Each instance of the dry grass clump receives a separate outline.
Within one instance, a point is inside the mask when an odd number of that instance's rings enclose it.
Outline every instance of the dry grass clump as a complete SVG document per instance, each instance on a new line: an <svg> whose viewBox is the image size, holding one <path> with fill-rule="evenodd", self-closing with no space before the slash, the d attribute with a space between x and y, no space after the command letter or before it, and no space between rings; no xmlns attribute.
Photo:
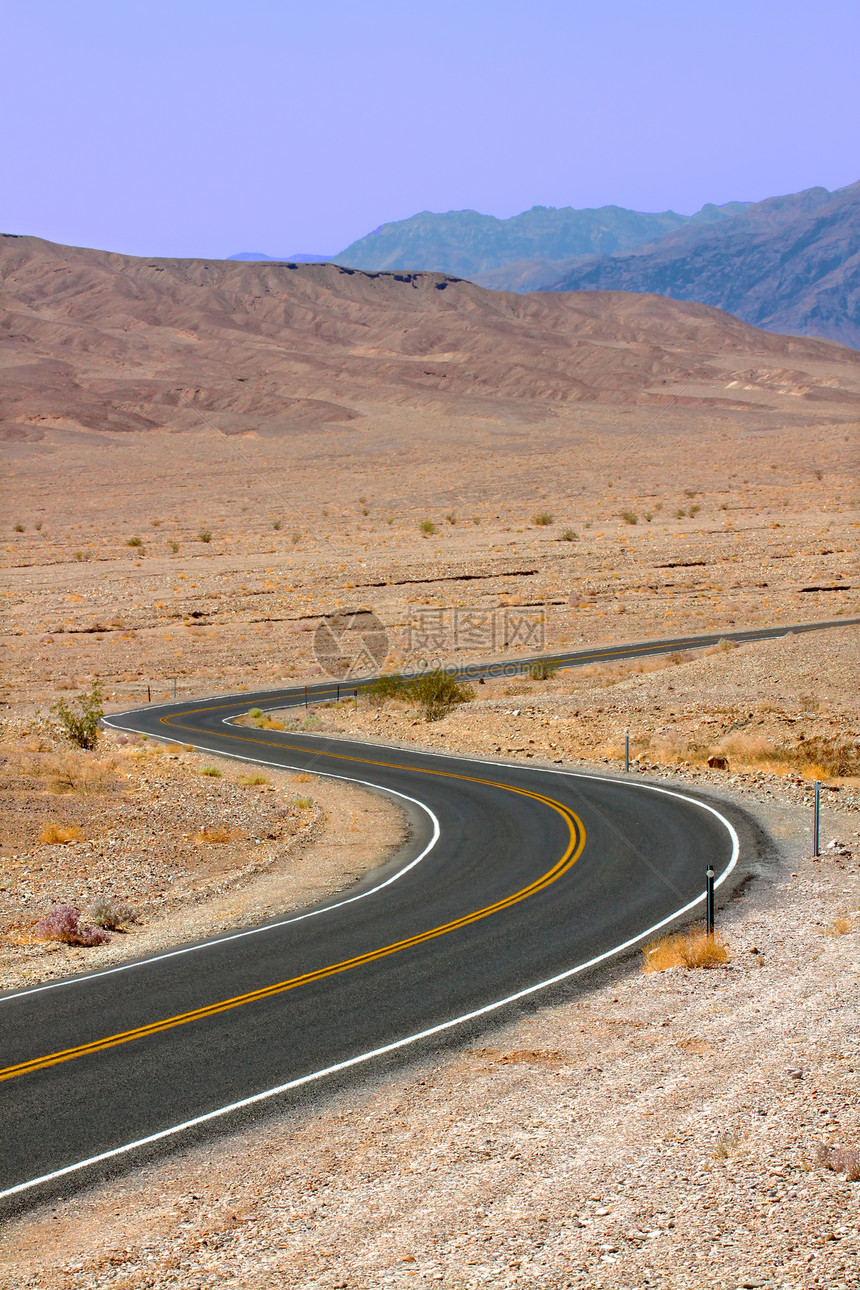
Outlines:
<svg viewBox="0 0 860 1290"><path fill-rule="evenodd" d="M853 1182L860 1181L860 1149L831 1146L819 1142L816 1152L816 1163L834 1172L845 1174L847 1180Z"/></svg>
<svg viewBox="0 0 860 1290"><path fill-rule="evenodd" d="M254 728L265 730L284 730L286 727L284 722L266 715L259 709L250 709L247 720L240 723L245 725L249 720Z"/></svg>
<svg viewBox="0 0 860 1290"><path fill-rule="evenodd" d="M40 843L51 845L64 844L81 841L83 837L82 830L77 826L65 826L56 824L52 822L46 822L41 828L38 839Z"/></svg>
<svg viewBox="0 0 860 1290"><path fill-rule="evenodd" d="M808 779L825 779L860 775L860 744L843 736L827 737L823 736L800 740L794 745L777 744L767 739L738 733L721 740L716 751L726 754L733 766L765 769L777 774L797 773Z"/></svg>
<svg viewBox="0 0 860 1290"><path fill-rule="evenodd" d="M88 911L88 915L94 926L111 930L120 930L137 920L137 915L132 907L118 900L111 898L104 898L95 901Z"/></svg>
<svg viewBox="0 0 860 1290"><path fill-rule="evenodd" d="M728 962L730 956L727 944L714 934L709 934L701 927L695 927L683 932L668 935L646 945L642 951L644 957L643 970L647 973L663 971L676 967L692 968L711 968Z"/></svg>
<svg viewBox="0 0 860 1290"><path fill-rule="evenodd" d="M245 786L258 786L268 784L268 779L263 774L251 774L249 775L241 775L237 776L237 782Z"/></svg>
<svg viewBox="0 0 860 1290"><path fill-rule="evenodd" d="M27 777L41 782L52 791L59 794L76 794L88 796L111 790L117 782L117 762L113 757L97 758L84 750L70 749L58 753L40 752L31 757L23 759L22 770Z"/></svg>
<svg viewBox="0 0 860 1290"><path fill-rule="evenodd" d="M831 936L839 936L847 934L851 931L851 924L849 919L845 916L838 916L831 922L825 930L825 934Z"/></svg>
<svg viewBox="0 0 860 1290"><path fill-rule="evenodd" d="M197 843L206 843L221 844L229 842L235 836L234 832L222 826L209 826L207 825L200 828L194 839Z"/></svg>

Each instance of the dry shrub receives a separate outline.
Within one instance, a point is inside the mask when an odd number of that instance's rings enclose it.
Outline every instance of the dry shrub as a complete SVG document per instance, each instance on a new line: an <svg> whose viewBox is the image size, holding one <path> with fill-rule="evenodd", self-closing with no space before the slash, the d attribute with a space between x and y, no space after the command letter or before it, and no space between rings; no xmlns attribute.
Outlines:
<svg viewBox="0 0 860 1290"><path fill-rule="evenodd" d="M83 837L82 830L77 826L64 826L50 822L43 825L39 834L39 842L47 845L64 844L81 841Z"/></svg>
<svg viewBox="0 0 860 1290"><path fill-rule="evenodd" d="M111 939L106 932L101 929L81 922L81 911L71 906L57 903L51 910L47 917L36 924L34 929L35 935L41 939L56 941L67 944L91 947L105 943Z"/></svg>
<svg viewBox="0 0 860 1290"><path fill-rule="evenodd" d="M851 924L848 918L844 916L839 916L826 928L825 934L831 936L839 936L847 934L851 929Z"/></svg>
<svg viewBox="0 0 860 1290"><path fill-rule="evenodd" d="M860 1181L860 1149L830 1146L819 1142L816 1152L816 1160L818 1164L834 1172L845 1174L847 1181Z"/></svg>
<svg viewBox="0 0 860 1290"><path fill-rule="evenodd" d="M730 956L727 945L714 934L708 934L702 927L694 927L687 931L668 935L646 945L643 949L644 962L643 969L647 973L662 971L675 967L694 968L711 968L728 962Z"/></svg>
<svg viewBox="0 0 860 1290"><path fill-rule="evenodd" d="M252 774L248 775L239 775L236 781L244 786L256 786L268 784L267 778L261 774Z"/></svg>
<svg viewBox="0 0 860 1290"><path fill-rule="evenodd" d="M95 926L112 930L119 930L127 925L136 921L137 916L133 908L123 902L110 898L104 898L94 902L88 912L89 917Z"/></svg>
<svg viewBox="0 0 860 1290"><path fill-rule="evenodd" d="M773 743L765 738L739 734L721 740L717 751L727 754L733 766L766 768L778 773L789 773L793 771L809 779L823 779L860 775L860 743L844 736L827 737L823 736L802 740L791 746Z"/></svg>
<svg viewBox="0 0 860 1290"><path fill-rule="evenodd" d="M84 751L71 750L39 757L28 769L35 777L47 779L50 789L57 793L71 793L89 796L106 791L115 785L117 777L115 760L111 758L96 758Z"/></svg>
<svg viewBox="0 0 860 1290"><path fill-rule="evenodd" d="M284 730L286 727L283 721L264 715L254 717L249 713L251 719L255 728L263 730Z"/></svg>
<svg viewBox="0 0 860 1290"><path fill-rule="evenodd" d="M738 1140L735 1136L727 1135L721 1135L717 1140L714 1151L714 1158L718 1160L724 1160L729 1158L737 1148L738 1144Z"/></svg>
<svg viewBox="0 0 860 1290"><path fill-rule="evenodd" d="M210 843L221 844L226 843L231 840L234 835L232 831L221 826L202 826L194 840L199 843Z"/></svg>
<svg viewBox="0 0 860 1290"><path fill-rule="evenodd" d="M303 772L293 776L293 782L300 783L305 783L312 782L312 776Z"/></svg>

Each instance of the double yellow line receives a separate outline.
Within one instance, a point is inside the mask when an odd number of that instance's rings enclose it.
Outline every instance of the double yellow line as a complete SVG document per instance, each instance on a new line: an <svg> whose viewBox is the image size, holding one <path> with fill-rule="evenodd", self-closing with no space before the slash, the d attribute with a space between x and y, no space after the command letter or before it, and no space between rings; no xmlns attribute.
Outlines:
<svg viewBox="0 0 860 1290"><path fill-rule="evenodd" d="M489 786L531 798L548 806L562 816L569 828L569 840L563 854L553 867L526 887L490 905L442 925L355 957L237 996L126 1031L0 1069L0 1081L17 1078L58 1064L102 1051L274 996L366 964L424 943L511 907L551 885L572 867L581 854L585 844L585 829L579 817L560 802L535 792L488 780L420 767L403 768L395 764L332 753L332 757L374 765L402 769ZM271 743L248 736L238 736L250 742ZM291 751L305 751L288 745ZM165 724L180 724L168 719Z"/></svg>

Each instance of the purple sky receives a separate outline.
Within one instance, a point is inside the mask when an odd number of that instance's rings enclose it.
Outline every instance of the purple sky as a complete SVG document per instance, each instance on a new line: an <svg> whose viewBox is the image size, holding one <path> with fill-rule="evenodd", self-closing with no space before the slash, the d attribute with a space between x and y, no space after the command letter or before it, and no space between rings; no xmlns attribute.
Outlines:
<svg viewBox="0 0 860 1290"><path fill-rule="evenodd" d="M852 0L724 0L706 5L689 0L518 0L333 0L225 3L221 0L1 0L4 55L0 92L0 231L34 234L58 241L140 254L218 257L248 249L278 254L336 251L380 224L421 211L470 208L505 217L536 204L585 207L613 203L638 209L692 212L706 201L753 200L820 184L833 189L860 179L860 4Z"/></svg>

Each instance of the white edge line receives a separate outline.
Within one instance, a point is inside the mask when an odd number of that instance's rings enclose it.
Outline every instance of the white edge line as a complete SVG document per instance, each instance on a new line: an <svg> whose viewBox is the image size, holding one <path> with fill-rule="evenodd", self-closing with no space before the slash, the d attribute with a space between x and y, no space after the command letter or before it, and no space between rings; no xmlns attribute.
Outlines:
<svg viewBox="0 0 860 1290"><path fill-rule="evenodd" d="M488 1014L562 982L599 964L632 947L696 906L703 897L697 898L644 931L613 948L583 963L492 1003L414 1034L229 1104L119 1147L114 1148L0 1192L0 1199L15 1195L108 1160L163 1140L344 1070L363 1064L384 1055ZM731 823L710 807L705 807L725 823L733 839L732 859L723 877L735 867L739 853L739 841Z"/></svg>
<svg viewBox="0 0 860 1290"><path fill-rule="evenodd" d="M482 1007L406 1037L216 1109L144 1137L4 1190L0 1192L0 1199L16 1195L103 1162L137 1150L280 1095L294 1089L323 1079L333 1074L368 1062L374 1059L493 1012L555 985L600 964L634 946L691 910L704 899L704 893L637 935L591 959L535 984ZM639 783L635 787L647 789L686 801L711 813L725 826L732 840L732 854L729 864L714 885L720 886L737 865L740 848L739 838L731 822L712 806L682 793L652 785ZM589 773L559 771L554 768L535 767L528 768L554 774L566 774L602 782L624 782ZM420 857L416 857L407 868L411 868L432 848L438 836L438 820L423 803L417 803L433 817L437 833ZM142 961L147 964L172 955L164 955ZM345 904L362 897L357 896L340 903ZM485 762L491 765L506 765L507 763ZM387 881L394 881L405 869ZM172 953L184 953L203 946ZM476 760L457 756L456 760ZM239 760L254 760L236 755ZM254 934L248 931L237 936ZM275 765L275 763L259 762L265 765ZM328 776L332 778L346 779L340 776ZM369 781L349 781L367 784ZM369 785L378 789L380 785Z"/></svg>
<svg viewBox="0 0 860 1290"><path fill-rule="evenodd" d="M374 887L365 891L285 919L130 962L33 987L0 997L0 1005L36 993L75 985L120 972L141 968L175 957L204 950L246 937L262 934L324 914L375 894L399 879L425 859L440 838L441 830L438 818L427 805L403 793L368 781L318 771L312 772L322 777L361 785L396 796L419 807L430 817L434 829L431 839L422 851L398 871ZM269 762L236 754L214 753L210 748L198 749L219 756L230 756L238 760L285 770L305 771L302 766L288 766L278 762Z"/></svg>

